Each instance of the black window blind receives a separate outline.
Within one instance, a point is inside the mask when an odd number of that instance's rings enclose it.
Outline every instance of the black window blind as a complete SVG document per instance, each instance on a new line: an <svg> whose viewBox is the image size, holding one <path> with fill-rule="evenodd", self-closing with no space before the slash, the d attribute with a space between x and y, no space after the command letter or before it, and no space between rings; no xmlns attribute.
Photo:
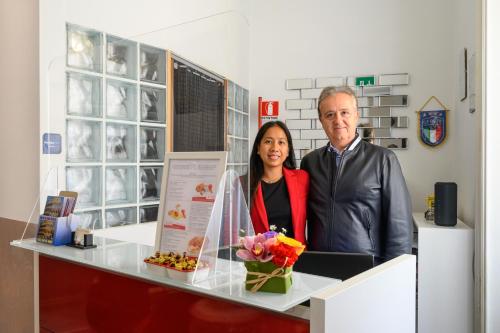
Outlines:
<svg viewBox="0 0 500 333"><path fill-rule="evenodd" d="M174 110L173 111L173 152L202 151L224 151L224 127L225 122L224 113L225 108L224 101L224 83L193 67L188 64L178 60L174 60L173 81Z"/></svg>

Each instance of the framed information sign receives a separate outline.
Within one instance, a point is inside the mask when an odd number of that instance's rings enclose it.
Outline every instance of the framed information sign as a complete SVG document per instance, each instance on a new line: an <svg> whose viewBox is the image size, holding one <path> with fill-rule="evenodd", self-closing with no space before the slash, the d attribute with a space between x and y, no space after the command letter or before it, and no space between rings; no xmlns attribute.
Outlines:
<svg viewBox="0 0 500 333"><path fill-rule="evenodd" d="M189 256L198 256L204 242L209 240L205 239L206 230L210 219L220 181L226 167L227 152L175 152L165 154L165 164L162 185L156 237L155 250L163 252L185 253Z"/></svg>

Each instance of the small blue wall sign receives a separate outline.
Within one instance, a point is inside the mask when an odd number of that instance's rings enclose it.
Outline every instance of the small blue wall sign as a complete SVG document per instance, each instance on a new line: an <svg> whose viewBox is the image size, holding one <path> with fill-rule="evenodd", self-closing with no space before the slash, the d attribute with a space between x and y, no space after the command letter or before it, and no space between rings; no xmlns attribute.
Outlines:
<svg viewBox="0 0 500 333"><path fill-rule="evenodd" d="M56 133L45 133L44 132L42 141L43 143L43 154L60 154L61 152L61 135Z"/></svg>

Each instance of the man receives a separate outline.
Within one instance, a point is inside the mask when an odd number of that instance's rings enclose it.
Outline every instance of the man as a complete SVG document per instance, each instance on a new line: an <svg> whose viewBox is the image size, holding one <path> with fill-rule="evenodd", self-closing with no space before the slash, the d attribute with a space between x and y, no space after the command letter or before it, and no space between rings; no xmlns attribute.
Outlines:
<svg viewBox="0 0 500 333"><path fill-rule="evenodd" d="M411 253L412 231L411 202L407 188L397 157L391 150L365 142L356 132L356 125L359 118L355 93L348 87L337 88L328 86L322 92L318 100L319 119L329 139L327 146L315 150L304 157L300 166L310 174L310 181L308 211L308 249L316 251L334 251L373 254L377 264L405 253Z"/></svg>

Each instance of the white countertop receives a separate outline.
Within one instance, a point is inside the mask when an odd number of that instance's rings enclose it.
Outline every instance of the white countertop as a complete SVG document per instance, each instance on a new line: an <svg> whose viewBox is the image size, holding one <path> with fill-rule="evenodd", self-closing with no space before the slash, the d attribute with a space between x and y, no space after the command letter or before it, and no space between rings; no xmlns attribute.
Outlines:
<svg viewBox="0 0 500 333"><path fill-rule="evenodd" d="M154 253L154 247L147 245L98 237L93 237L98 248L82 250L65 246L54 246L36 242L33 238L19 241L12 241L11 245L57 258L124 275L181 289L224 299L273 311L283 312L309 299L313 295L341 283L339 280L296 272L292 273L293 283L291 289L285 294L278 294L262 292L253 293L244 289L245 271L242 263L236 263L236 268L231 275L219 277L215 280L210 280L195 284L191 284L161 276L149 269L143 259L150 256Z"/></svg>
<svg viewBox="0 0 500 333"><path fill-rule="evenodd" d="M413 220L415 225L419 228L441 229L446 230L470 230L471 228L459 219L457 219L457 224L454 226L442 226L436 225L434 221L429 221L425 219L425 217L424 213L413 213Z"/></svg>

